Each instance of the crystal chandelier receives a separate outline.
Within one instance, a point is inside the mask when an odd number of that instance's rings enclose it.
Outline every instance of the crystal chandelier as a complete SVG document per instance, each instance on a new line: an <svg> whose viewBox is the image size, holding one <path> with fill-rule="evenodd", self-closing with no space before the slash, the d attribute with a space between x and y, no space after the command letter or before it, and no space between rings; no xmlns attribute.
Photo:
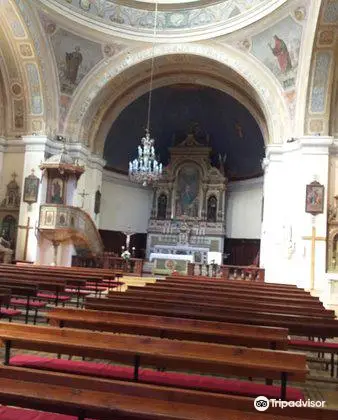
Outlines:
<svg viewBox="0 0 338 420"><path fill-rule="evenodd" d="M145 137L142 138L141 143L138 147L138 157L132 161L129 162L129 179L135 182L140 183L144 186L146 186L159 180L162 175L162 163L159 163L156 157L154 145L155 141L150 136L150 120L153 84L154 66L154 51L156 34L157 24L157 13L158 11L157 2L155 2L154 25L152 50L151 69L150 77L149 98L148 104L147 125Z"/></svg>

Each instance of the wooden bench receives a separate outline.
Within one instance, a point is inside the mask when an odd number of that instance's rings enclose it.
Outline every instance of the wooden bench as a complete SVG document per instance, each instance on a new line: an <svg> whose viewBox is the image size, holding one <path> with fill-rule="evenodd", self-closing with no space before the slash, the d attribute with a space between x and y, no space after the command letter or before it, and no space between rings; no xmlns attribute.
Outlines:
<svg viewBox="0 0 338 420"><path fill-rule="evenodd" d="M74 329L42 327L13 324L0 324L0 338L5 347L4 365L8 365L10 361L10 350L15 348L42 351L105 359L133 366L134 373L133 377L136 382L139 377L139 369L141 365L159 367L177 371L194 371L199 373L215 375L233 375L239 377L253 377L281 380L280 393L280 399L286 400L287 380L305 381L307 371L305 354L286 352L275 350L253 349L249 348L207 343L170 340L147 337L131 336L75 330Z"/></svg>
<svg viewBox="0 0 338 420"><path fill-rule="evenodd" d="M66 283L69 287L70 292L74 294L76 293L78 302L76 306L79 306L79 300L82 295L89 291L98 295L103 291L119 285L115 280L115 275L93 274L89 275L84 273L69 272L66 270L54 270L52 266L48 270L35 268L36 266L26 268L26 267L23 268L11 265L5 267L0 265L0 277L15 277L26 278L26 279L39 277L40 279L44 279L52 281L66 281ZM77 290L72 291L72 287Z"/></svg>
<svg viewBox="0 0 338 420"><path fill-rule="evenodd" d="M180 280L183 281L191 281L200 282L207 283L205 282L216 283L244 283L248 285L248 287L264 287L286 289L297 289L296 285L285 284L279 283L261 283L249 281L223 279L225 278L194 276L184 275L180 275L175 275L167 276L166 279Z"/></svg>
<svg viewBox="0 0 338 420"><path fill-rule="evenodd" d="M39 309L45 308L47 303L37 300L38 287L35 285L32 286L20 283L16 284L15 282L7 281L9 282L3 281L5 279L0 279L0 287L8 289L11 295L9 303L14 309L21 307L25 308L25 323L28 323L29 315L29 311L33 309L34 313L33 322L36 323L36 321Z"/></svg>
<svg viewBox="0 0 338 420"><path fill-rule="evenodd" d="M113 312L98 312L94 310L85 310L57 308L48 312L48 319L50 324L54 326L62 327L86 329L121 333L145 335L157 337L184 340L210 342L221 344L241 345L250 347L286 350L287 346L288 333L288 329L256 326L251 326L243 324L237 324L221 323L187 319L181 318L173 318Z"/></svg>
<svg viewBox="0 0 338 420"><path fill-rule="evenodd" d="M161 288L166 288L186 290L197 290L201 292L212 292L219 293L217 292L228 293L230 292L235 293L243 293L241 292L258 294L262 296L274 296L279 297L283 296L287 297L307 299L311 299L319 301L319 298L311 295L309 292L304 291L300 289L293 290L276 290L269 288L247 288L245 284L244 285L240 284L232 285L227 284L219 285L210 285L201 283L185 282L178 282L171 280L158 280L154 283L146 283L147 288L149 284L149 286Z"/></svg>
<svg viewBox="0 0 338 420"><path fill-rule="evenodd" d="M108 299L112 303L118 304L124 301L138 306L143 305L154 305L158 308L165 307L178 307L193 308L201 310L206 309L210 309L216 311L221 314L224 313L233 313L245 311L250 312L259 312L302 315L309 315L320 318L334 319L335 315L334 311L319 307L315 307L299 306L295 304L277 303L272 304L252 301L248 299L247 300L235 301L231 298L227 299L203 299L203 297L196 297L193 299L187 295L183 295L181 298L170 295L150 293L150 292L141 294L138 292L116 292L109 294Z"/></svg>
<svg viewBox="0 0 338 420"><path fill-rule="evenodd" d="M117 303L111 301L111 299L103 299L87 298L85 304L85 308L102 311L125 312L137 314L153 315L171 317L177 317L209 321L238 323L276 327L288 328L290 334L311 337L331 338L338 337L338 320L316 318L309 316L301 316L282 314L242 311L226 313L221 314L216 311L208 309L198 310L195 308L170 305L159 307L147 304L137 305L121 300Z"/></svg>
<svg viewBox="0 0 338 420"><path fill-rule="evenodd" d="M295 303L299 305L305 305L324 308L323 303L317 299L310 296L298 296L300 297L280 295L280 296L267 294L263 295L259 292L243 291L237 292L231 291L200 289L189 288L171 287L160 286L149 284L144 287L136 286L128 286L127 292L136 291L134 292L142 293L153 292L166 295L170 294L173 295L189 297L189 299L193 299L195 297L201 297L205 298L214 297L218 299L225 298L229 298L238 300L245 299L249 299L256 302L265 302L272 303L274 302L279 303L287 301L289 303Z"/></svg>
<svg viewBox="0 0 338 420"><path fill-rule="evenodd" d="M23 313L19 310L9 308L10 301L11 295L11 290L6 288L0 288L0 318L3 317L8 317L10 322L11 322L14 316L17 316L22 314Z"/></svg>
<svg viewBox="0 0 338 420"><path fill-rule="evenodd" d="M290 348L297 350L308 352L319 352L321 355L326 353L330 354L330 365L331 367L330 372L332 378L334 376L335 356L336 354L338 360L338 343L327 342L319 340L320 341L308 340L290 339L289 342ZM338 379L338 364L337 366L337 370L336 375Z"/></svg>
<svg viewBox="0 0 338 420"><path fill-rule="evenodd" d="M105 420L157 420L172 419L174 414L175 420L310 420L337 420L337 414L336 410L308 408L277 408L270 407L266 413L257 413L254 408L252 399L248 398L194 391L136 383L99 379L52 372L39 372L34 370L1 366L0 371L0 401L13 406L26 407L55 412L76 416L80 420L90 417ZM21 417L9 417L9 420L21 420ZM38 417L42 420L51 420L50 417ZM20 413L20 409L11 408L15 410Z"/></svg>
<svg viewBox="0 0 338 420"><path fill-rule="evenodd" d="M288 285L273 283L267 283L261 284L236 280L213 279L205 280L195 277L173 276L170 277L166 277L166 279L158 279L157 282L160 283L164 283L168 281L180 283L185 284L208 285L209 287L214 286L218 286L222 287L227 286L245 286L249 290L270 290L290 292L299 293L309 293L302 289L294 285Z"/></svg>
<svg viewBox="0 0 338 420"><path fill-rule="evenodd" d="M9 284L28 287L37 286L38 290L36 295L39 300L46 300L52 302L57 306L60 301L64 303L65 302L71 299L70 295L65 294L66 283L62 281L53 281L46 279L41 280L40 278L36 278L24 279L20 276L0 278L0 284Z"/></svg>
<svg viewBox="0 0 338 420"><path fill-rule="evenodd" d="M82 285L85 285L85 280L74 279L70 280L63 280L47 277L49 276L23 275L19 273L11 273L7 275L0 273L0 283L13 284L31 286L37 285L38 289L37 298L43 300L47 300L54 303L57 306L60 301L63 303L70 300L72 295L76 295L77 302L77 306L79 306L81 294L81 289ZM66 294L66 288L76 288L76 292Z"/></svg>

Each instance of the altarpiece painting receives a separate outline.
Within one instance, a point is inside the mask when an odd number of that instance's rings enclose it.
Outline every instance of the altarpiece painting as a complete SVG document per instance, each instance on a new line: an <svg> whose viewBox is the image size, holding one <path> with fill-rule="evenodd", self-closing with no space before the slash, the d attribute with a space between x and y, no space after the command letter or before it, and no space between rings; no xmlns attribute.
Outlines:
<svg viewBox="0 0 338 420"><path fill-rule="evenodd" d="M176 217L184 216L194 218L198 217L199 203L199 196L200 178L199 171L197 166L193 164L187 164L181 168L178 174L176 188Z"/></svg>

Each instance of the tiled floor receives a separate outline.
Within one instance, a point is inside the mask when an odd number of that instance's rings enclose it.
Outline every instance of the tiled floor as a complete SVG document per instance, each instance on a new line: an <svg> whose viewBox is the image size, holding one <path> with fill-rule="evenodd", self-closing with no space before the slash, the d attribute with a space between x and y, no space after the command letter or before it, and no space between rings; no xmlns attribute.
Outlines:
<svg viewBox="0 0 338 420"><path fill-rule="evenodd" d="M322 364L309 362L310 374L305 384L293 384L303 389L307 398L313 401L326 401L325 407L328 408L338 409L338 378L330 378L330 372L325 370L325 366ZM135 277L124 277L123 279L126 283L122 290L126 290L128 285L144 285L146 279L146 282L154 282L156 278L150 277L137 278ZM22 354L22 351L13 350L11 355ZM39 325L45 325L45 319L40 317ZM30 352L31 353L38 354L42 356L48 356L46 353ZM3 359L3 349L0 347L0 355L2 361ZM23 322L23 320L18 320L18 322ZM49 356L55 357L55 354ZM337 372L337 365L335 370ZM338 419L338 412L337 417Z"/></svg>

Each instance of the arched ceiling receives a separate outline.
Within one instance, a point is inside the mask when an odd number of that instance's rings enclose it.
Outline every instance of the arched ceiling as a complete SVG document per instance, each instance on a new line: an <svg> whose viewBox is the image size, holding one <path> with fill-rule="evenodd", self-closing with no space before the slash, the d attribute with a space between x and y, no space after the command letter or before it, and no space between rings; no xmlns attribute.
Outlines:
<svg viewBox="0 0 338 420"><path fill-rule="evenodd" d="M265 152L263 136L254 118L247 109L230 95L212 88L188 84L178 84L159 88L153 91L151 117L151 133L156 140L156 146L162 162L166 165L169 161L169 147L175 145L184 140L187 134L192 130L197 140L210 146L213 150L212 159L213 163L217 164L219 155L227 155L226 163L228 175L231 179L246 178L261 175L262 171L261 164ZM107 166L125 172L128 168L128 162L134 158L146 125L149 94L144 94L123 110L111 127L105 143L104 156L107 162Z"/></svg>
<svg viewBox="0 0 338 420"><path fill-rule="evenodd" d="M262 112L258 96L250 84L241 77L232 69L214 61L203 57L190 55L170 55L157 58L155 62L154 81L154 87L161 87L178 83L192 84L211 87L227 93L234 97L247 108L256 120L264 134L265 141L268 142L268 130L264 114ZM151 62L147 60L125 71L121 77L114 78L111 82L91 104L90 115L96 115L84 119L83 130L80 137L88 138L90 146L101 155L106 137L112 124L126 106L144 94L149 91L149 82Z"/></svg>

